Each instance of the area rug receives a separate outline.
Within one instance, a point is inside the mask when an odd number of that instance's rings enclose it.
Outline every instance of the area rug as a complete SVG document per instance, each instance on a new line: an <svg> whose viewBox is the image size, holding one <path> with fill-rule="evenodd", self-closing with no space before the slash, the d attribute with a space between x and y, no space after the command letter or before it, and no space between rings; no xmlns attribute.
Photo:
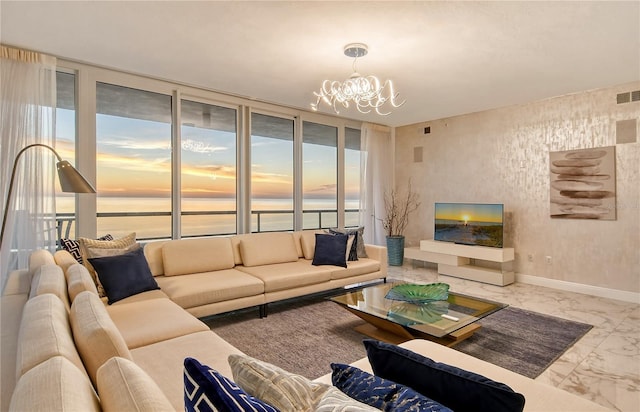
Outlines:
<svg viewBox="0 0 640 412"><path fill-rule="evenodd" d="M268 317L260 319L256 308L203 319L213 331L246 354L273 364L291 372L314 379L330 372L330 362L351 363L367 355L361 342L365 337L352 329L356 326L362 324L362 320L324 297L314 297L274 303L270 304ZM482 328L471 338L453 348L528 377L535 378L587 332L591 326L511 307L507 307L481 320Z"/></svg>
<svg viewBox="0 0 640 412"><path fill-rule="evenodd" d="M507 307L484 318L479 322L483 327L470 338L453 347L457 350L531 378L536 378L568 349L591 329L592 325L576 322L512 307Z"/></svg>

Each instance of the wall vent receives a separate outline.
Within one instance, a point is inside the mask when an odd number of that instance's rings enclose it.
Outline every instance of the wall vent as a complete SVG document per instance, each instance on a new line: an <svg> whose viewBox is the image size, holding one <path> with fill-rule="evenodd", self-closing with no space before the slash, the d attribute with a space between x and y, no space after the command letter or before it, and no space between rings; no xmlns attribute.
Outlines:
<svg viewBox="0 0 640 412"><path fill-rule="evenodd" d="M630 102L630 93L628 92L624 92L626 93L621 93L617 94L617 104L621 104Z"/></svg>
<svg viewBox="0 0 640 412"><path fill-rule="evenodd" d="M424 134L430 134L431 130L430 131L430 126L426 126L428 127L424 127L423 135Z"/></svg>
<svg viewBox="0 0 640 412"><path fill-rule="evenodd" d="M617 94L617 104L621 104L626 103L640 101L640 90L635 90L637 91L633 91L621 93Z"/></svg>

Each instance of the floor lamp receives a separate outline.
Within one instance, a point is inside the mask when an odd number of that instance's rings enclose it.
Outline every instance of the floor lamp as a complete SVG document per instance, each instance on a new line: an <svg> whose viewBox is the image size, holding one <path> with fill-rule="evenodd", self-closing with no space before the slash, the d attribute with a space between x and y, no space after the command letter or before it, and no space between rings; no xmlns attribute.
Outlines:
<svg viewBox="0 0 640 412"><path fill-rule="evenodd" d="M15 158L11 175L7 198L5 204L1 230L0 235L0 248L2 245L11 197L17 165L21 155L27 150L33 147L43 147L53 152L57 159L57 168L60 184L63 192L82 193L95 193L95 188L67 161L63 160L57 152L51 147L44 144L36 143L27 146L20 150Z"/></svg>

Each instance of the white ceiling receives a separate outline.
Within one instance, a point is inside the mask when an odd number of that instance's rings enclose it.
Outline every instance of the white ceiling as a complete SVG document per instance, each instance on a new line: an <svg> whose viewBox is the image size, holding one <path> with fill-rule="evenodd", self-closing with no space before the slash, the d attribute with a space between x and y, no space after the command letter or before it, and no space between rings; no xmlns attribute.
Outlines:
<svg viewBox="0 0 640 412"><path fill-rule="evenodd" d="M354 41L368 44L370 53L358 61L358 72L392 79L405 104L388 116L362 115L352 109L340 112L342 116L395 126L404 125L640 80L640 2L537 2L398 2L307 2L121 1L51 1L37 2L1 0L0 5L0 41L4 44L50 53L59 57L152 76L307 110L323 79L345 80L351 72L353 60L343 55L343 46Z"/></svg>

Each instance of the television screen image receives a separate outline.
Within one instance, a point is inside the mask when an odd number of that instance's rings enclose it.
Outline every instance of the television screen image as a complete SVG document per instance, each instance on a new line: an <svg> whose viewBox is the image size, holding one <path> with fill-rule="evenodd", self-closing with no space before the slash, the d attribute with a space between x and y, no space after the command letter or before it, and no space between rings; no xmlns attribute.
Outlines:
<svg viewBox="0 0 640 412"><path fill-rule="evenodd" d="M450 242L467 245L473 245L503 248L503 204L444 203L435 203L435 221L434 240Z"/></svg>

